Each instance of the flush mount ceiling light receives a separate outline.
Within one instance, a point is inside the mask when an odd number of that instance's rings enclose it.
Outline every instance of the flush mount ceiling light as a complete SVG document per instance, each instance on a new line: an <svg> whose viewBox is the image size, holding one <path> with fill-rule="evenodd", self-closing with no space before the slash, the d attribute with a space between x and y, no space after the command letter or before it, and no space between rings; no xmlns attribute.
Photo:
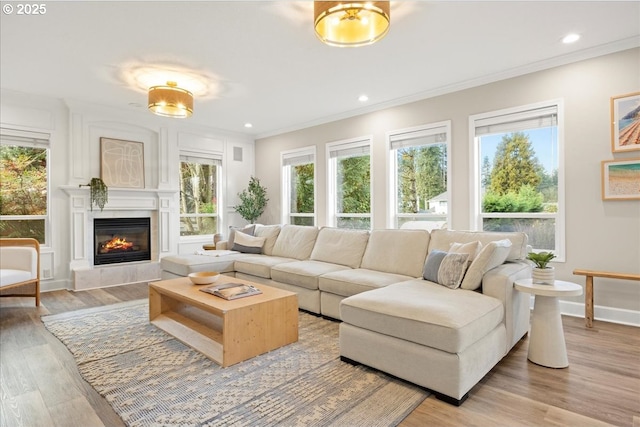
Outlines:
<svg viewBox="0 0 640 427"><path fill-rule="evenodd" d="M168 81L166 85L149 87L148 96L148 107L150 111L157 115L166 117L181 118L191 117L193 110L193 95L190 91L178 87L176 82Z"/></svg>
<svg viewBox="0 0 640 427"><path fill-rule="evenodd" d="M314 1L314 24L316 35L325 43L332 46L347 47L356 47L371 44L383 38L388 32L390 24L390 1L360 2Z"/></svg>

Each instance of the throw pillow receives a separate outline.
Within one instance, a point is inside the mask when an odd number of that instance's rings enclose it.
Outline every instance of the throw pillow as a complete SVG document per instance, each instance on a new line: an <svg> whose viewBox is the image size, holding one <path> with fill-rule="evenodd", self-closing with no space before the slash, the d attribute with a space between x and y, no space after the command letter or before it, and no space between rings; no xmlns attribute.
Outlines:
<svg viewBox="0 0 640 427"><path fill-rule="evenodd" d="M281 225L256 225L253 235L257 237L265 237L265 243L263 247L262 253L266 255L272 255L273 249L281 229Z"/></svg>
<svg viewBox="0 0 640 427"><path fill-rule="evenodd" d="M229 235L227 241L227 248L233 248L234 244L235 236L236 231L240 231L248 235L253 236L254 234L255 228L255 224L250 224L252 225L245 226L244 228L236 227L232 227L234 226L229 227Z"/></svg>
<svg viewBox="0 0 640 427"><path fill-rule="evenodd" d="M235 234L234 244L233 245L232 250L247 253L260 254L265 241L265 237L255 237L244 233L240 231L236 231Z"/></svg>
<svg viewBox="0 0 640 427"><path fill-rule="evenodd" d="M512 244L508 238L503 240L488 242L484 247L470 265L461 285L461 289L475 290L480 288L484 274L488 271L504 263L510 252Z"/></svg>
<svg viewBox="0 0 640 427"><path fill-rule="evenodd" d="M477 257L480 252L482 248L482 244L479 240L466 243L451 243L449 251L451 253L464 253L469 254L468 264L470 264Z"/></svg>
<svg viewBox="0 0 640 427"><path fill-rule="evenodd" d="M425 263L423 271L423 279L454 289L459 288L466 270L469 254L448 253L443 251L436 250L432 250L429 254Z"/></svg>

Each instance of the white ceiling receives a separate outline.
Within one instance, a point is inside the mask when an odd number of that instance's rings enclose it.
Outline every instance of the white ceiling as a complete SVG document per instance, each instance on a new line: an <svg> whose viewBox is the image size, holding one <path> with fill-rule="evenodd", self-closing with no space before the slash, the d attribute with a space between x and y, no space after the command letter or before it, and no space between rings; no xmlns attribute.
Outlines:
<svg viewBox="0 0 640 427"><path fill-rule="evenodd" d="M47 1L42 17L2 13L0 25L0 84L5 89L144 112L147 93L130 82L130 68L151 65L186 70L208 77L213 93L195 99L194 114L188 121L217 128L261 137L325 122L612 52L640 46L640 1L583 1L493 1L399 1L391 3L391 29L385 38L374 45L357 48L333 48L319 43L312 29L313 3L280 1ZM581 34L581 39L573 45L562 45L561 38L571 31ZM366 93L370 100L363 105L357 98ZM255 125L251 130L243 127L247 121Z"/></svg>

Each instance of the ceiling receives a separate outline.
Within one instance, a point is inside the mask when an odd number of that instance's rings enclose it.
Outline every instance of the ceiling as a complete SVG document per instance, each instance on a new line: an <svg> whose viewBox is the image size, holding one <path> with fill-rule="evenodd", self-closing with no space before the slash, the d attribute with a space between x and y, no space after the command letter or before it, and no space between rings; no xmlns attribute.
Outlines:
<svg viewBox="0 0 640 427"><path fill-rule="evenodd" d="M146 111L146 91L132 80L132 70L149 66L189 72L207 80L207 94L195 97L194 116L185 120L215 128L262 137L367 112L621 50L640 46L640 1L570 1L566 2L548 1L401 1L391 2L391 29L386 37L374 45L357 48L337 48L323 45L313 33L313 1L47 1L45 15L0 14L0 86L4 89L135 111ZM582 39L571 45L561 43L562 37L571 32L579 33ZM369 95L366 104L357 100L361 94ZM250 129L243 127L248 121L254 125ZM177 120L159 117L158 121Z"/></svg>

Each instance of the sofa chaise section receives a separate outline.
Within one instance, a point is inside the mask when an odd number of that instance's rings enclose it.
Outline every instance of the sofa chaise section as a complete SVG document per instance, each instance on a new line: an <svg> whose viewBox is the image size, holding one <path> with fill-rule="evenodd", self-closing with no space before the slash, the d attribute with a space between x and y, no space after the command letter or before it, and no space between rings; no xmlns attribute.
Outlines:
<svg viewBox="0 0 640 427"><path fill-rule="evenodd" d="M321 314L340 320L340 302L345 298L355 294L387 286L394 283L410 280L421 276L427 252L430 237L429 232L422 230L404 230L391 229L387 230L374 230L370 232L359 268L334 272L325 274L319 278L319 288L321 292Z"/></svg>
<svg viewBox="0 0 640 427"><path fill-rule="evenodd" d="M423 279L410 280L348 297L341 302L340 315L343 322L340 326L340 355L345 360L365 364L434 391L439 398L454 404L461 404L466 398L470 389L491 370L528 331L529 319L528 297L514 289L513 281L530 276L530 265L523 261L527 251L526 235L519 233L493 233L488 240L485 233L444 231L434 230L428 251L448 249L454 243L468 243L483 240L488 248L492 247L491 242L510 240L503 245L502 255L513 260L507 262L499 261L498 265L483 273L480 289L454 289Z"/></svg>
<svg viewBox="0 0 640 427"><path fill-rule="evenodd" d="M506 334L503 322L503 308L500 301L473 291L461 290L452 290L436 284L418 279L359 294L344 300L341 309L342 322L340 326L340 353L342 358L367 365L425 387L456 403L463 401L467 392L503 357L506 344Z"/></svg>

